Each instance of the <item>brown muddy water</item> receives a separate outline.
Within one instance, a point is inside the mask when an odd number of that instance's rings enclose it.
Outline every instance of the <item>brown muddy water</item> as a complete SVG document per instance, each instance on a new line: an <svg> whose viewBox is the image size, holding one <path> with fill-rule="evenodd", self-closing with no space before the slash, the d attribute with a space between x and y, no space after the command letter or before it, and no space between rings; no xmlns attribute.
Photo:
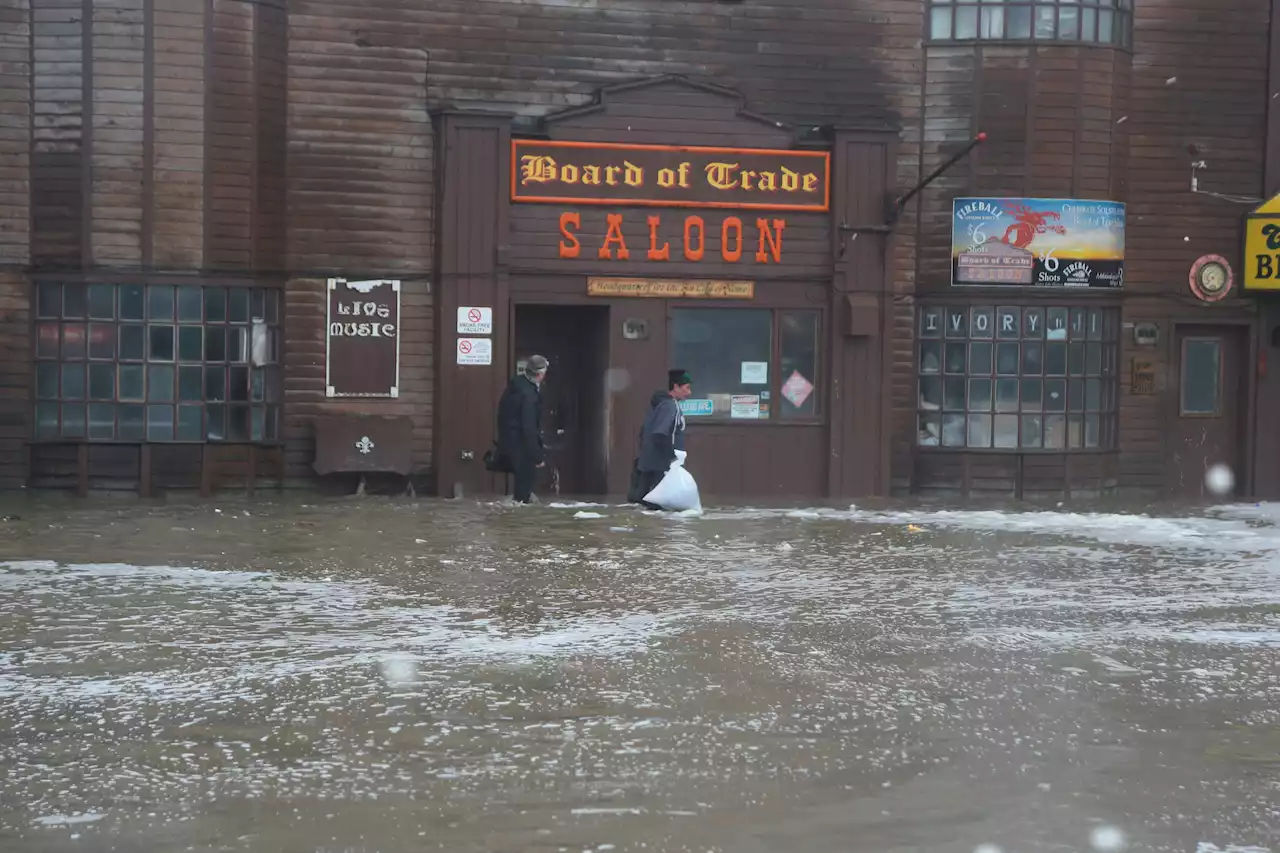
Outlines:
<svg viewBox="0 0 1280 853"><path fill-rule="evenodd" d="M99 502L13 505L0 525L0 851L238 851L303 853L688 851L692 853L852 853L1136 850L1193 853L1280 853L1280 507L1247 505L1167 518L1110 513L959 511L898 507L863 510L726 509L695 518L644 514L626 506L522 506L371 498L358 501L232 501L173 506Z"/></svg>

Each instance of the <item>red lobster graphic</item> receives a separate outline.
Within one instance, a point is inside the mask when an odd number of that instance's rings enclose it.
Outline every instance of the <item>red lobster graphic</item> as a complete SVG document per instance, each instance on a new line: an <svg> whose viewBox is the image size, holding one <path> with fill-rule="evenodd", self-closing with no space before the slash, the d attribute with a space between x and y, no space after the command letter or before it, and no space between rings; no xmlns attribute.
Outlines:
<svg viewBox="0 0 1280 853"><path fill-rule="evenodd" d="M1067 234L1066 227L1059 225L1049 224L1049 220L1060 220L1060 214L1053 212L1037 213L1020 204L1006 205L1006 213L1017 221L1008 227L1001 241L1019 248L1027 248L1033 241L1035 235L1048 233Z"/></svg>

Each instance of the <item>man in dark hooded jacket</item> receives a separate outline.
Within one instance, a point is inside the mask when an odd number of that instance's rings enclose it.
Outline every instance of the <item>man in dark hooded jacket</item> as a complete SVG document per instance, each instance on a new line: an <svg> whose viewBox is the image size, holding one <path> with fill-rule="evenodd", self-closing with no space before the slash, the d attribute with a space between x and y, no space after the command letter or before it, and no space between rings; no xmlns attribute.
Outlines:
<svg viewBox="0 0 1280 853"><path fill-rule="evenodd" d="M658 485L676 457L675 450L685 451L685 419L680 407L680 402L690 397L692 379L684 369L668 371L668 391L654 392L640 435L640 447L627 500L634 503L644 503L643 498Z"/></svg>
<svg viewBox="0 0 1280 853"><path fill-rule="evenodd" d="M512 379L499 403L498 420L498 444L501 455L508 464L514 476L513 499L520 503L530 503L538 469L545 467L545 451L541 430L541 386L547 372L548 360L540 355L533 355L526 362L521 374Z"/></svg>

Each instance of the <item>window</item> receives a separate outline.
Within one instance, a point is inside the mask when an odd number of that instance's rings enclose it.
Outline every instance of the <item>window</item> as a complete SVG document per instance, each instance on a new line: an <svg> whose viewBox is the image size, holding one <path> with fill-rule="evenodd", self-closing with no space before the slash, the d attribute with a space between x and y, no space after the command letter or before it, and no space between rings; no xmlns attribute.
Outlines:
<svg viewBox="0 0 1280 853"><path fill-rule="evenodd" d="M932 447L1041 450L1107 449L1117 447L1118 346L1119 320L1117 309L1074 306L926 305L920 311L918 346L918 445Z"/></svg>
<svg viewBox="0 0 1280 853"><path fill-rule="evenodd" d="M816 419L821 414L819 392L820 317L817 311L801 311L737 308L732 309L674 308L670 330L670 365L688 370L694 379L694 399L684 405L688 416L695 419L764 420L800 421Z"/></svg>
<svg viewBox="0 0 1280 853"><path fill-rule="evenodd" d="M1183 341L1180 399L1180 410L1183 415L1213 416L1220 414L1221 396L1221 340L1214 338L1188 338Z"/></svg>
<svg viewBox="0 0 1280 853"><path fill-rule="evenodd" d="M973 40L1082 42L1130 47L1132 43L1132 0L930 0L929 36L932 41L969 41Z"/></svg>
<svg viewBox="0 0 1280 853"><path fill-rule="evenodd" d="M280 296L278 290L245 287L39 283L36 303L36 439L145 442L270 441L277 439L281 391L279 360Z"/></svg>

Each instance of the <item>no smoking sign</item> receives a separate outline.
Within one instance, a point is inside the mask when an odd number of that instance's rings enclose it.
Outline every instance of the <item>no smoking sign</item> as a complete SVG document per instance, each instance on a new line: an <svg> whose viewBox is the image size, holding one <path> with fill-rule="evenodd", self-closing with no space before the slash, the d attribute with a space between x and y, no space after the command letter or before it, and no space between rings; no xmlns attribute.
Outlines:
<svg viewBox="0 0 1280 853"><path fill-rule="evenodd" d="M483 307L462 306L457 309L457 335L492 335L493 319L493 308Z"/></svg>
<svg viewBox="0 0 1280 853"><path fill-rule="evenodd" d="M492 341L487 338L458 338L456 353L456 363L460 365L490 365L492 361Z"/></svg>

